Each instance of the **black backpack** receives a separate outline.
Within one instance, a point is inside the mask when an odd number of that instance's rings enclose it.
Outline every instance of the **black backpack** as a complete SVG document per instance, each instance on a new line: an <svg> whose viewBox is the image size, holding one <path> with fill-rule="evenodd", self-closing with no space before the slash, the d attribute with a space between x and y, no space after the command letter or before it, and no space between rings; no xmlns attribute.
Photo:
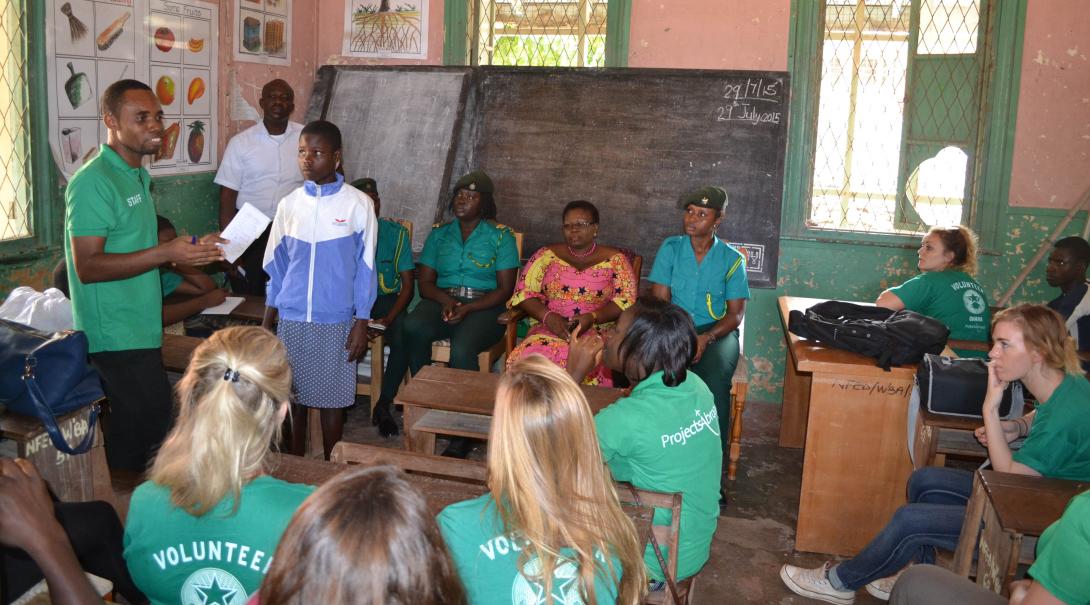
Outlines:
<svg viewBox="0 0 1090 605"><path fill-rule="evenodd" d="M903 310L895 312L882 307L866 306L837 301L828 301L812 306L804 312L791 311L787 328L798 336L815 340L827 345L851 351L878 359L877 365L888 371L891 365L919 363L925 353L939 354L945 347L950 330L941 322L911 311Z"/></svg>

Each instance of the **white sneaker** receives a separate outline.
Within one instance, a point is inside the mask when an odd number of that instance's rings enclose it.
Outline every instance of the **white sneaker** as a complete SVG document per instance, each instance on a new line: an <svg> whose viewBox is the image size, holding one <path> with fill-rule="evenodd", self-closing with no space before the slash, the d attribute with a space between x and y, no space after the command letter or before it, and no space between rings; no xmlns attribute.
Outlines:
<svg viewBox="0 0 1090 605"><path fill-rule="evenodd" d="M841 591L834 588L829 581L827 574L830 564L827 562L820 567L812 569L808 569L786 564L781 568L780 576L785 585L793 592L802 596L839 605L853 605L855 598L855 591Z"/></svg>
<svg viewBox="0 0 1090 605"><path fill-rule="evenodd" d="M867 584L865 588L868 593L878 599L884 601L888 601L893 588L901 574L905 571L907 567L890 576L873 581Z"/></svg>

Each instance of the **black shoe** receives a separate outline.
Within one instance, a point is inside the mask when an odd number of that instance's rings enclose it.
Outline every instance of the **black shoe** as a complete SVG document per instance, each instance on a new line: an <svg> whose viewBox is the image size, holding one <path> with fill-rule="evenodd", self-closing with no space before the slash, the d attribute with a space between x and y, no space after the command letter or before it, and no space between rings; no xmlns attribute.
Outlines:
<svg viewBox="0 0 1090 605"><path fill-rule="evenodd" d="M720 493L719 505L722 510L728 506L728 497L727 492L725 488L721 488Z"/></svg>
<svg viewBox="0 0 1090 605"><path fill-rule="evenodd" d="M377 425L379 433L382 437L389 437L399 435L399 429L395 419L389 409L388 405L379 404L375 409L372 415L372 421L373 425Z"/></svg>
<svg viewBox="0 0 1090 605"><path fill-rule="evenodd" d="M470 439L463 437L453 437L448 445L444 450L441 455L445 457L449 457L465 459L473 448L473 443Z"/></svg>

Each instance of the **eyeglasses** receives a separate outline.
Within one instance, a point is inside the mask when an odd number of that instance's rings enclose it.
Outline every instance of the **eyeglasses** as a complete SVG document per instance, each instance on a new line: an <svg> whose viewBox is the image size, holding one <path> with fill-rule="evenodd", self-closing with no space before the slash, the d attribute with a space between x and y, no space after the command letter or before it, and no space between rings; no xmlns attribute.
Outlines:
<svg viewBox="0 0 1090 605"><path fill-rule="evenodd" d="M584 221L581 221L573 223L566 223L562 225L564 230L569 231L584 230L589 228L595 224L590 222Z"/></svg>

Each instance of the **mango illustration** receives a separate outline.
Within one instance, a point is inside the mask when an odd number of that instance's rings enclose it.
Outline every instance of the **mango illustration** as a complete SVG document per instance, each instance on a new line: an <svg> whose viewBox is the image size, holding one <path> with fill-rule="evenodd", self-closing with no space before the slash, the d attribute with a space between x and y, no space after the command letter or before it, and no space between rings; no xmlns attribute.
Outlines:
<svg viewBox="0 0 1090 605"><path fill-rule="evenodd" d="M191 105L198 99L203 96L206 91L205 83L201 77L196 77L190 83L187 93L187 103Z"/></svg>
<svg viewBox="0 0 1090 605"><path fill-rule="evenodd" d="M158 79L155 90L161 104L165 106L172 104L175 98L175 84L173 80L170 76L164 75Z"/></svg>

